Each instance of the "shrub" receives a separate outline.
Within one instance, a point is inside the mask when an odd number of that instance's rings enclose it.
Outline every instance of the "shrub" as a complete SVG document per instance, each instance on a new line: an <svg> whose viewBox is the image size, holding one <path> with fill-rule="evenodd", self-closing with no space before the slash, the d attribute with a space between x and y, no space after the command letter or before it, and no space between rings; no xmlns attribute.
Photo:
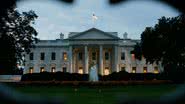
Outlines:
<svg viewBox="0 0 185 104"><path fill-rule="evenodd" d="M23 75L21 80L24 81L54 81L52 80L59 81L88 81L89 79L89 75L87 74L70 73L66 72L58 72L54 73L48 72L43 72L39 73L25 74ZM118 72L114 72L108 75L103 76L99 75L98 75L99 77L99 81L120 81L137 80L146 80L161 79L165 79L165 74L161 74L145 73L129 73L125 71L122 71Z"/></svg>

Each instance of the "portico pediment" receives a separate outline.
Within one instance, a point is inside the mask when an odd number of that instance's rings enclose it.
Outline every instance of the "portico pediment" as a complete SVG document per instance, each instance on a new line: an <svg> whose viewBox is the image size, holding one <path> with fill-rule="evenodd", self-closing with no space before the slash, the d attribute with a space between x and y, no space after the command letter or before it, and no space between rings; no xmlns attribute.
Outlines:
<svg viewBox="0 0 185 104"><path fill-rule="evenodd" d="M82 32L81 32L75 35L68 38L69 39L73 39L71 40L76 39L74 40L79 39L118 39L120 38L114 35L115 34L108 32L110 33L106 32L105 32L95 28L92 28L86 31Z"/></svg>

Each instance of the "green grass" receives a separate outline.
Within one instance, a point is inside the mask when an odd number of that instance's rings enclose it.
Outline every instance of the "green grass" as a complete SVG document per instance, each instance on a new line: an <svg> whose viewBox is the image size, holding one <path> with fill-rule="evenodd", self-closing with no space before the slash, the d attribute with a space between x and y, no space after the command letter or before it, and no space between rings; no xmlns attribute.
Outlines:
<svg viewBox="0 0 185 104"><path fill-rule="evenodd" d="M14 86L15 89L20 92L26 94L33 96L51 97L54 96L64 97L69 104L112 104L116 103L119 99L119 98L124 99L124 96L128 96L130 98L134 97L139 99L142 98L146 99L150 99L154 100L159 98L162 95L175 91L177 87L177 85L171 85L173 84L169 85L142 85L130 86L132 85L124 86L98 87L90 87L92 88L86 87L77 87L77 88L70 86L21 86L23 87Z"/></svg>

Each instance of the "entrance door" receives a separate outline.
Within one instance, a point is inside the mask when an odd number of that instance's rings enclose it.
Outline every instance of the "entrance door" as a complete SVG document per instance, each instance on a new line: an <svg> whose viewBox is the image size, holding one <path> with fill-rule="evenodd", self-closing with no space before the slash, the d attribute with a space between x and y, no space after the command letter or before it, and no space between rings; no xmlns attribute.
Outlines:
<svg viewBox="0 0 185 104"><path fill-rule="evenodd" d="M65 72L66 72L66 67L63 67L62 71Z"/></svg>

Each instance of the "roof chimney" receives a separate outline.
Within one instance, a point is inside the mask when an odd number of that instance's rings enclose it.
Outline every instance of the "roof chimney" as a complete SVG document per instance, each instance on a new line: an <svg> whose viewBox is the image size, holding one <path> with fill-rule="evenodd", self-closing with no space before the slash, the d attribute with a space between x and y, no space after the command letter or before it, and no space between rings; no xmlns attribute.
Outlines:
<svg viewBox="0 0 185 104"><path fill-rule="evenodd" d="M60 39L64 39L64 34L62 33L60 33Z"/></svg>
<svg viewBox="0 0 185 104"><path fill-rule="evenodd" d="M128 34L126 31L123 35L123 38L125 39L129 38L128 37L127 38Z"/></svg>

